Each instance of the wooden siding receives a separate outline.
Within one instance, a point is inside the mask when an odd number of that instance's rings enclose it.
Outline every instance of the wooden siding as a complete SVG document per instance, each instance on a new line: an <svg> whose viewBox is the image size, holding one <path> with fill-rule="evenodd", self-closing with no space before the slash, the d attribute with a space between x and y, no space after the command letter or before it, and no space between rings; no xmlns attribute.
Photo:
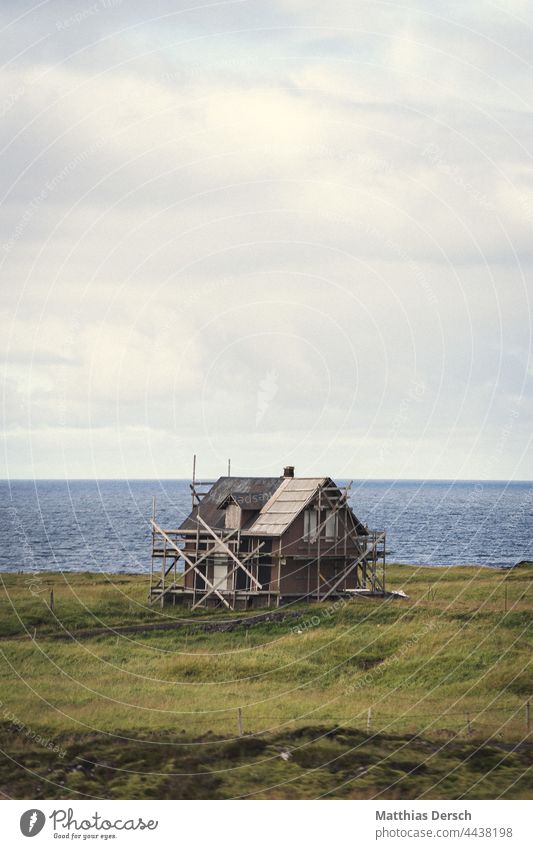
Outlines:
<svg viewBox="0 0 533 849"><path fill-rule="evenodd" d="M282 556L308 556L312 557L318 555L318 539L311 541L304 538L304 513L302 512L284 533L280 539ZM320 545L321 557L330 556L344 556L345 548L345 538L353 526L345 511L342 507L337 513L337 535L335 540L326 540L325 535L325 529L322 529ZM357 552L357 545L348 537L346 543L346 556L355 556ZM323 509L318 524L326 520L326 513Z"/></svg>

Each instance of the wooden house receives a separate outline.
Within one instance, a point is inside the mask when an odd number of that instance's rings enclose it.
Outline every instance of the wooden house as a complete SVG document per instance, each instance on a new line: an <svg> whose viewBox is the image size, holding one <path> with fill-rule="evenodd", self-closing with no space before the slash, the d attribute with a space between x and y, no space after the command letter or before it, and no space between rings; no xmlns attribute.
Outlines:
<svg viewBox="0 0 533 849"><path fill-rule="evenodd" d="M192 478L192 511L177 529L162 529L152 517L152 561L150 595L153 602L183 601L193 608L203 605L222 605L230 609L284 604L294 600L324 600L362 593L385 594L385 532L370 531L355 515L349 503L349 487L340 487L329 477L297 478L289 465L281 477L220 477L217 481L203 484Z"/></svg>

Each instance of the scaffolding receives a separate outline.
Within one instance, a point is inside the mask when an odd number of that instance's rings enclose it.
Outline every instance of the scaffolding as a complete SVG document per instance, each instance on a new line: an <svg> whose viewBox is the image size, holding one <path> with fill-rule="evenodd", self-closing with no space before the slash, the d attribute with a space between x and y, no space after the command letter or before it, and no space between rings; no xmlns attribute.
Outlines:
<svg viewBox="0 0 533 849"><path fill-rule="evenodd" d="M193 610L201 606L221 605L230 610L251 606L270 606L298 599L320 601L353 595L382 595L386 594L385 579L386 532L368 530L357 524L349 503L351 483L341 489L334 485L319 486L314 502L317 515L316 527L298 553L285 557L284 538L253 535L241 528L223 528L210 526L201 513L201 504L214 482L197 480L194 460L191 490L192 511L189 524L193 527L163 528L156 522L155 498L153 502L151 523L152 547L149 596L151 603L187 603ZM291 569L307 569L307 592L291 591L287 562L290 558ZM332 540L325 532L332 527L332 516L335 529L342 526L337 517L342 517L343 533L334 533ZM332 562L339 566L333 576L325 577L323 573ZM268 581L261 577L268 565Z"/></svg>

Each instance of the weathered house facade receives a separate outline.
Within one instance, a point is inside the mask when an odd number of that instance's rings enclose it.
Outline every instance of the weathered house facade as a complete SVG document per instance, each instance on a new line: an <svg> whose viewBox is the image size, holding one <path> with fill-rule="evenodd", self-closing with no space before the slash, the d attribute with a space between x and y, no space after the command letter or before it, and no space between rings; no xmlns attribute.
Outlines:
<svg viewBox="0 0 533 849"><path fill-rule="evenodd" d="M282 476L273 478L222 477L208 487L192 479L192 511L178 529L163 529L152 519L152 562L150 596L152 601L183 602L194 608L203 605L222 605L230 609L278 605L301 599L322 601L356 593L385 593L385 532L371 531L358 520L349 504L349 487L339 487L329 477L295 478L293 467L286 467Z"/></svg>

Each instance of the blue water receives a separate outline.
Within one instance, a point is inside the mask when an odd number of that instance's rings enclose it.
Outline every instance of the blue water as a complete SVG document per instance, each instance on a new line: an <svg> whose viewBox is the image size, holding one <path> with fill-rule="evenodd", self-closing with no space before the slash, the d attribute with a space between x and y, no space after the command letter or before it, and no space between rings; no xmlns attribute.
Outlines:
<svg viewBox="0 0 533 849"><path fill-rule="evenodd" d="M157 519L162 526L177 527L191 507L188 481L0 481L0 571L36 570L147 571L150 563L150 543L149 522L154 494L157 500ZM388 561L427 565L476 564L490 566L510 566L523 559L533 559L533 483L401 481L366 481L353 483L352 503L358 518L373 528L387 530Z"/></svg>

